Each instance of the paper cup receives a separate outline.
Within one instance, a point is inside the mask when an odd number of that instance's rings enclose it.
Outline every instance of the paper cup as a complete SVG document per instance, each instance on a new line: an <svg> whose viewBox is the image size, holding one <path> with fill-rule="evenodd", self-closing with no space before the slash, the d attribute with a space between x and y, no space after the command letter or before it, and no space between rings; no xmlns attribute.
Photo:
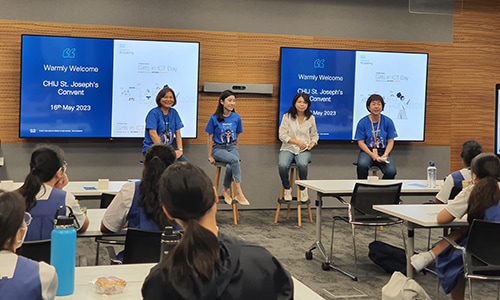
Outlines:
<svg viewBox="0 0 500 300"><path fill-rule="evenodd" d="M0 189L7 191L12 191L13 189L13 185L14 181L12 180L3 180L1 181L0 182Z"/></svg>
<svg viewBox="0 0 500 300"><path fill-rule="evenodd" d="M101 190L108 190L109 188L109 179L98 179L98 189Z"/></svg>
<svg viewBox="0 0 500 300"><path fill-rule="evenodd" d="M367 178L367 182L370 183L377 183L379 180L378 176L368 176Z"/></svg>

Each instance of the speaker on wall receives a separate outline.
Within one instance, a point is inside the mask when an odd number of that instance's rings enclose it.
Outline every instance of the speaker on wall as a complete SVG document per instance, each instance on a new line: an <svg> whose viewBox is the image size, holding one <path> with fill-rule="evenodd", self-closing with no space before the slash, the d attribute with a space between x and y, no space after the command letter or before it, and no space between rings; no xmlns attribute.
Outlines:
<svg viewBox="0 0 500 300"><path fill-rule="evenodd" d="M230 90L235 93L242 93L257 94L272 95L273 89L273 84L257 84L235 83L225 83L209 82L205 82L203 90L205 92L217 92L219 93L225 90Z"/></svg>

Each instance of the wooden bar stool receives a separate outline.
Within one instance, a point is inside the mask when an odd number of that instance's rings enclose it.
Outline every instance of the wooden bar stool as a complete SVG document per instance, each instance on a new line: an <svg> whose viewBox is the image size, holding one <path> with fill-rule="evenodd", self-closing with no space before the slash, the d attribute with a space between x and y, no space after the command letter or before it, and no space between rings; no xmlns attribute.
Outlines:
<svg viewBox="0 0 500 300"><path fill-rule="evenodd" d="M381 171L379 167L377 166L371 166L369 169L369 173L368 171L369 176L375 176L379 177L379 171ZM356 167L357 167L358 163L356 162L351 163Z"/></svg>
<svg viewBox="0 0 500 300"><path fill-rule="evenodd" d="M237 207L238 201L234 200L235 196L235 192L233 183L232 181L230 188L231 199L232 199L230 203L227 203L222 195L219 196L219 199L232 206L234 224L237 225L239 220L238 205ZM220 176L222 168L226 168L226 163L216 161L214 165L216 168L216 173L214 183L217 192L219 192L218 188L219 184Z"/></svg>
<svg viewBox="0 0 500 300"><path fill-rule="evenodd" d="M298 185L296 185L296 189L297 197L293 197L293 201L284 201L284 188L282 185L280 195L277 201L278 205L276 211L274 222L274 225L278 223L279 216L282 204L287 204L287 209L286 220L289 221L290 217L291 204L297 205L298 225L300 227L302 226L301 209L301 205L306 205L308 212L309 219L310 223L313 223L312 212L310 204L311 203L310 199L304 202L300 202L300 189ZM295 180L300 180L297 165L293 162L290 167L290 183L291 189L295 183Z"/></svg>

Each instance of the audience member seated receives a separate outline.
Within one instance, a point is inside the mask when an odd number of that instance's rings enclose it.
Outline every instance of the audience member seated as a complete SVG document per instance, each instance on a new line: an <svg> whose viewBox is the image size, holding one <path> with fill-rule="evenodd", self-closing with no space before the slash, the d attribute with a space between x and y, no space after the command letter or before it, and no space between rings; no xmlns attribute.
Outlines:
<svg viewBox="0 0 500 300"><path fill-rule="evenodd" d="M61 189L68 184L68 178L66 173L67 167L63 151L58 147L54 145L43 145L36 148L32 153L30 163L30 170L23 184L17 191L25 198L26 210L32 215L33 219L32 223L28 230L26 238L27 241L51 239L51 232L54 227L54 219L57 209L61 206L67 206L71 207L78 223L76 228L79 233L86 231L89 224L89 219L82 211L74 196L70 193ZM63 209L61 213L69 214L69 210Z"/></svg>
<svg viewBox="0 0 500 300"><path fill-rule="evenodd" d="M474 157L482 152L482 147L480 143L474 140L469 140L464 142L462 146L462 150L460 154L464 165L464 168L451 173L446 178L440 190L436 196L435 202L439 204L446 203L450 200L454 199L462 189L470 184L471 180L470 166L471 162Z"/></svg>
<svg viewBox="0 0 500 300"><path fill-rule="evenodd" d="M290 275L266 249L225 235L218 230L216 219L218 197L210 178L197 166L184 162L177 162L168 168L161 177L159 194L163 210L167 216L180 224L184 230L184 234L177 245L164 256L159 264L152 268L142 287L142 295L145 300L158 299L275 299L293 299L293 283Z"/></svg>
<svg viewBox="0 0 500 300"><path fill-rule="evenodd" d="M471 170L472 184L460 192L437 216L437 223L444 224L451 222L456 218L461 218L467 213L469 225L475 218L491 221L500 221L500 207L499 203L500 197L500 161L494 154L486 153L480 153L471 161ZM441 284L446 293L451 293L452 299L463 299L465 284L461 254L461 252L454 253L454 251L445 240L441 240L429 251L412 256L411 263L417 271L421 270L429 263L438 257L436 265ZM466 244L468 228L462 228L451 233L448 238L455 241L463 246ZM423 266L420 261L424 262Z"/></svg>
<svg viewBox="0 0 500 300"><path fill-rule="evenodd" d="M0 254L0 299L54 299L57 288L58 281L56 272L54 267L44 262L37 262L16 254L16 249L20 247L23 243L31 218L30 214L25 211L25 204L23 198L16 192L6 192L0 189L0 243L1 247Z"/></svg>
<svg viewBox="0 0 500 300"><path fill-rule="evenodd" d="M161 175L166 168L176 161L176 154L174 150L170 145L164 144L155 144L148 149L145 156L142 178L141 181L125 183L107 208L102 220L100 228L101 232L118 232L125 227L151 231L163 231L166 225L176 225L165 216L161 209L160 203L158 199L158 182ZM123 253L119 253L116 259L123 260Z"/></svg>

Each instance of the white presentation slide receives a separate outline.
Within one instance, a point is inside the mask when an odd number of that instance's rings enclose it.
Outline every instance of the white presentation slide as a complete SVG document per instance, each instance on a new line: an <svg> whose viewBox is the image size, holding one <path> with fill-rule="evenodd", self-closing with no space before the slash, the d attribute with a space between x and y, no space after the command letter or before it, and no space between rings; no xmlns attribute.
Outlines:
<svg viewBox="0 0 500 300"><path fill-rule="evenodd" d="M156 97L158 91L167 85L175 91L177 102L175 108L183 121L184 127L181 131L183 137L190 138L196 137L198 75L199 61L192 57L198 57L199 49L199 43L168 42L154 41L114 40L114 46L112 116L111 137L144 137L145 118L149 110L157 106Z"/></svg>
<svg viewBox="0 0 500 300"><path fill-rule="evenodd" d="M427 68L427 55L415 53L397 53L356 51L356 59L353 124L354 124L353 137L354 137L356 125L361 118L369 114L366 108L366 101L371 94L380 94L384 99L386 104L383 113L393 120L398 133L398 139L407 140L423 140L425 111ZM419 126L423 128L414 128Z"/></svg>

